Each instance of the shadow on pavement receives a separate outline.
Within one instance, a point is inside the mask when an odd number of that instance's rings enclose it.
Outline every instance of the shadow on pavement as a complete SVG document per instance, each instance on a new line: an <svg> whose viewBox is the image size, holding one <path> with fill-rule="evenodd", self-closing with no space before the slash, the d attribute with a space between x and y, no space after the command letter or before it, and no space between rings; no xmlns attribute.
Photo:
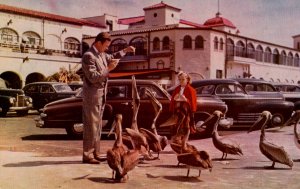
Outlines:
<svg viewBox="0 0 300 189"><path fill-rule="evenodd" d="M71 164L82 164L82 161L27 161L29 162L25 162L11 163L3 165L3 167L32 167L48 165L54 165Z"/></svg>
<svg viewBox="0 0 300 189"><path fill-rule="evenodd" d="M113 179L105 177L89 177L88 180L90 180L94 182L101 183L109 183L109 184L113 183L117 184L121 184L123 183L117 182Z"/></svg>
<svg viewBox="0 0 300 189"><path fill-rule="evenodd" d="M163 176L163 178L171 181L184 182L203 182L203 181L199 179L198 175L198 171L197 170L195 174L198 176L190 176L194 174L192 173L191 172L189 177L186 177L186 175L178 176Z"/></svg>
<svg viewBox="0 0 300 189"><path fill-rule="evenodd" d="M40 134L36 135L31 135L23 137L22 136L22 140L80 140L82 139L77 139L69 137L67 134Z"/></svg>

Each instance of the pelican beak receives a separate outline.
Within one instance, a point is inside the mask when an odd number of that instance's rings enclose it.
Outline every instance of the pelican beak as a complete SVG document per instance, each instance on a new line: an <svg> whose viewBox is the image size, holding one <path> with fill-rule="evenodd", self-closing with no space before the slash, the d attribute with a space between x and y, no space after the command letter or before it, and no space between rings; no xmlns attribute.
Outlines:
<svg viewBox="0 0 300 189"><path fill-rule="evenodd" d="M116 126L116 122L117 124L116 119L112 124L111 130L109 132L107 136L109 137L114 131Z"/></svg>
<svg viewBox="0 0 300 189"><path fill-rule="evenodd" d="M169 119L160 125L160 127L167 127L175 125L178 123L178 116L175 114L173 114Z"/></svg>
<svg viewBox="0 0 300 189"><path fill-rule="evenodd" d="M293 114L291 116L280 128L281 130L284 126L288 126L291 125L297 121L299 119L300 115L300 111L295 111L297 112L293 112Z"/></svg>
<svg viewBox="0 0 300 189"><path fill-rule="evenodd" d="M256 122L250 127L247 133L249 133L253 131L261 129L261 128L263 124L262 123L263 118L261 115Z"/></svg>

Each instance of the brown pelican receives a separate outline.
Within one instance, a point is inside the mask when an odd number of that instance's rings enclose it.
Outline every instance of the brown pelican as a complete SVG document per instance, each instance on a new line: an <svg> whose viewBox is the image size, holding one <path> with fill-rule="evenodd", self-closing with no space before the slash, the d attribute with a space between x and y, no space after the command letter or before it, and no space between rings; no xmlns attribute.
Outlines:
<svg viewBox="0 0 300 189"><path fill-rule="evenodd" d="M162 110L162 104L159 102L148 88L143 88L141 92L145 95L148 96L151 103L153 107L155 112L155 116L152 122L151 129L153 131L146 130L148 129L140 128L139 131L146 137L150 150L152 150L153 152L157 152L158 154L157 158L159 159L159 153L165 148L168 143L168 140L166 136L162 136L158 135L156 127L156 121L160 114Z"/></svg>
<svg viewBox="0 0 300 189"><path fill-rule="evenodd" d="M265 137L265 127L271 118L272 117L271 113L267 111L263 111L260 117L251 127L248 132L248 133L258 128L261 128L261 132L259 146L261 153L264 155L273 162L270 168L274 168L276 162L284 164L290 167L294 166L293 165L293 161L290 157L289 155L282 146L278 146L267 141Z"/></svg>
<svg viewBox="0 0 300 189"><path fill-rule="evenodd" d="M187 177L189 177L189 173L191 168L198 169L199 171L199 176L200 178L201 170L204 169L209 169L211 172L212 168L212 163L208 153L205 151L196 151L189 153L177 154L177 156L178 162L186 165L188 169L187 170Z"/></svg>
<svg viewBox="0 0 300 189"><path fill-rule="evenodd" d="M220 119L223 114L223 113L219 111L215 111L212 116L216 117L211 119L217 119L215 122L213 131L212 140L215 147L223 153L221 159L225 159L227 158L227 154L239 155L243 155L242 151L239 145L235 142L227 138L226 138L219 136L217 128L218 128L219 122Z"/></svg>
<svg viewBox="0 0 300 189"><path fill-rule="evenodd" d="M127 173L131 170L137 165L139 158L139 151L135 150L128 151L127 147L123 144L122 137L122 126L121 124L122 120L122 116L121 114L117 114L111 130L109 134L110 135L115 128L116 132L115 133L116 139L112 149L107 150L107 161L109 166L113 171L112 178L116 180L121 182L125 182L128 178Z"/></svg>

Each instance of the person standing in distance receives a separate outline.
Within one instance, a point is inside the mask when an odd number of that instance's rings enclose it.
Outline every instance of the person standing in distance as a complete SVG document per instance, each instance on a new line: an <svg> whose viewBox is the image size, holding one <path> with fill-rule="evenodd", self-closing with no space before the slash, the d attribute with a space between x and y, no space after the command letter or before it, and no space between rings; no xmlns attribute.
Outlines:
<svg viewBox="0 0 300 189"><path fill-rule="evenodd" d="M90 48L85 52L82 58L83 84L83 123L84 127L83 134L83 158L81 162L91 164L99 164L101 159L100 156L100 143L102 127L102 119L106 98L106 93L108 76L109 72L115 69L118 63L118 60L114 60L122 57L128 52L134 52L136 48L130 46L120 51L113 54L108 54L105 52L108 48L111 42L110 34L106 32L100 32L96 37L94 42Z"/></svg>

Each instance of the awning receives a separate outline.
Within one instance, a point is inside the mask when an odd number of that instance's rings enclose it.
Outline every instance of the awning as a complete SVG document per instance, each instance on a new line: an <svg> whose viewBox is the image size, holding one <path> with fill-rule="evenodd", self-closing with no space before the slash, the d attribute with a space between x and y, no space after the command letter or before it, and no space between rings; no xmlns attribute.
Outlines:
<svg viewBox="0 0 300 189"><path fill-rule="evenodd" d="M138 71L128 72L123 72L109 73L109 77L111 78L122 77L136 75L148 74L153 73L158 73L167 72L171 70L169 69L159 69L157 70Z"/></svg>

